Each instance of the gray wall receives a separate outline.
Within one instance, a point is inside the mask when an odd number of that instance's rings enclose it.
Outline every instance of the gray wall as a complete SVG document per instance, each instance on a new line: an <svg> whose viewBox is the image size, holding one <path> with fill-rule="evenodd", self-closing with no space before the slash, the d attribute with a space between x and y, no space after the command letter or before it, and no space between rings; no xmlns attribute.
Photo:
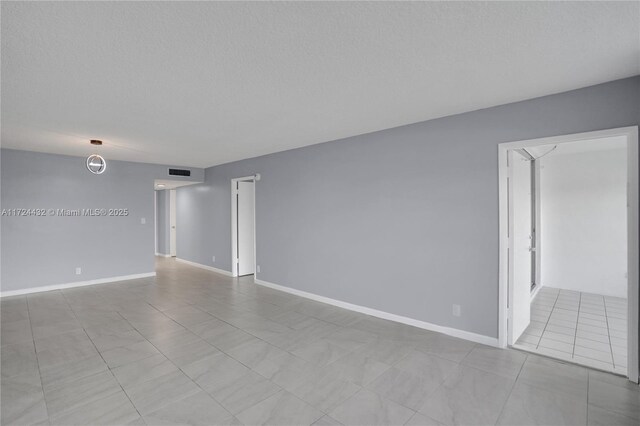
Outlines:
<svg viewBox="0 0 640 426"><path fill-rule="evenodd" d="M155 178L167 178L167 166L116 161L108 161L108 167L104 175L93 175L85 169L85 158L3 149L1 153L1 208L75 209L92 208L128 208L130 213L128 217L19 217L1 216L1 291L8 291L134 274L154 272L154 228L153 182ZM203 169L193 169L193 177L183 180L202 181ZM75 275L75 267L82 267L82 275ZM146 224L140 224L144 216Z"/></svg>
<svg viewBox="0 0 640 426"><path fill-rule="evenodd" d="M157 214L156 218L157 234L157 252L160 254L170 254L170 215L169 190L158 190L156 193L156 198Z"/></svg>
<svg viewBox="0 0 640 426"><path fill-rule="evenodd" d="M640 124L640 76L564 93L443 118L205 169L205 184L177 189L178 249L181 258L227 270L231 269L230 179L260 173L263 177L256 185L257 243L257 264L261 266L260 279L312 293L408 317L493 337L498 336L498 178L497 143ZM452 304L461 304L462 317L452 317Z"/></svg>

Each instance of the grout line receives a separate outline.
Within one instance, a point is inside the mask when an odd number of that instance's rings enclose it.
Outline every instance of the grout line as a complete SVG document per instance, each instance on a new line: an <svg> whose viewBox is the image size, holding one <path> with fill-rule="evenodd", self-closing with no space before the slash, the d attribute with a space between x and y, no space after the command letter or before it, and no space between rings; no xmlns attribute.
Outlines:
<svg viewBox="0 0 640 426"><path fill-rule="evenodd" d="M552 316L560 294L559 290L554 301L551 312L548 317L542 332L539 341L538 339L538 344L536 344L536 350L538 349L541 341L546 331L546 329ZM540 294L540 293L541 292L537 293Z"/></svg>
<svg viewBox="0 0 640 426"><path fill-rule="evenodd" d="M586 411L586 424L589 425L588 419L589 415L589 401L590 385L590 381L591 373L589 370L587 373L587 397L586 406L587 404Z"/></svg>
<svg viewBox="0 0 640 426"><path fill-rule="evenodd" d="M193 383L203 392L210 397L219 404L226 411L230 414L232 418L236 418L237 417L226 408L224 406L221 402L216 399L208 392L204 389L194 380L176 364L173 361L173 360L168 357L157 347L151 342L131 323L119 312L116 312L137 332L150 344L167 360L177 368L187 379ZM179 401L181 401L192 395L189 395L175 401L170 402L166 405L169 405ZM149 380L144 380L139 383L145 383L154 379L147 379ZM123 387L123 390L129 399L129 395ZM133 402L132 403L138 412L139 412L137 408ZM144 418L141 414L141 419L142 417L144 421ZM212 345L211 346L215 348L215 347L216 346ZM190 333L191 331L187 329ZM209 343L205 341L208 345ZM173 321L177 323L175 320ZM211 355L215 355L217 354L213 354ZM138 361L134 361L132 362L136 362ZM122 365L126 365L128 364L124 364ZM168 373L166 374L170 374L172 373ZM204 339L200 339L203 340L204 342ZM145 359L147 358L142 358ZM120 367L122 366L117 366Z"/></svg>
<svg viewBox="0 0 640 426"><path fill-rule="evenodd" d="M577 313L576 320L576 330L574 334L573 346L572 351L571 358L573 359L575 356L575 349L577 338L577 333L580 315L580 311L582 303L582 292L580 292L579 295L579 300Z"/></svg>
<svg viewBox="0 0 640 426"><path fill-rule="evenodd" d="M525 358L510 388L509 392L502 405L499 413L496 419L496 424L500 419L508 402L519 379L521 373L524 368L524 365L528 362L529 356L529 354L525 354Z"/></svg>
<svg viewBox="0 0 640 426"><path fill-rule="evenodd" d="M149 296L142 296L137 300L142 303L146 303L154 309L159 312L165 317L169 319L175 323L180 325L185 330L198 336L201 340L218 349L215 344L209 342L198 335L192 331L189 327L184 325L180 322L172 318L163 311L159 309L146 300ZM178 370L182 372L186 375L183 370L179 367L161 351L152 343L148 340L146 336L141 333L131 324L127 318L123 317L123 315L118 311L119 307L114 305L109 309L113 309L110 312L116 313L123 318L126 323L127 323L137 332L150 344L171 363L176 366ZM520 376L526 362L527 362L528 358L525 358L525 360L521 366L517 375L515 379L500 411L498 419L502 414L505 405L512 393L516 383ZM232 324L228 323L224 320L215 316L212 312L206 311L198 306L189 303L186 305L193 306L197 309L202 311L212 316L212 318L219 320L222 322L230 325L236 329L245 333L252 335L252 334L242 328L236 326ZM93 341L88 334L82 323L80 323L84 332L92 343L94 347L103 360L104 362L104 358L102 358L102 353L98 350ZM64 299L67 305L68 305L77 321L78 317L73 308L70 304L65 294L61 292ZM279 347L257 336L253 336L256 338L267 343L267 344L272 345L290 354L292 353L289 350ZM34 345L34 351L35 349L35 340L33 336L33 327L30 320L30 315L29 317L30 325L32 333L32 341ZM549 323L552 314L550 314L546 322L543 331L543 335L546 330L546 328ZM554 313L554 309L559 298L559 292L554 302L551 313ZM229 355L224 351L220 349L220 352L225 354L233 359L237 362L241 364L242 363ZM339 324L334 324L340 329L345 329L350 327L348 326L343 326ZM137 411L141 418L143 418L134 403L129 399L134 408ZM459 363L460 364L468 357L471 352L470 350L465 356ZM279 388L281 389L278 393L282 391L282 388L267 378L265 379L269 381ZM188 379L193 382L199 387L199 384L192 379L187 375ZM341 404L345 402L351 398L359 392L358 391L345 400ZM395 363L396 364L409 355L407 354ZM212 395L205 391L205 393L211 397L212 399L216 400ZM344 355L345 357L351 353L358 350L356 349ZM120 386L125 393L129 398L129 396L122 386L121 384ZM112 370L105 361L106 366L110 371ZM304 401L296 395L294 395L296 399ZM168 286L157 286L163 289L168 287ZM248 365L249 370L258 373L250 367ZM235 418L237 417L232 413L225 409L225 410L231 414ZM406 343L408 346L412 347L415 345ZM610 346L611 349L611 336L609 336ZM473 346L473 348L481 346L477 344ZM81 307L81 302L82 301L78 302L79 307ZM100 294L97 290L94 294ZM364 385L362 389L368 389ZM270 398L273 394L264 398ZM416 410L406 407L415 412ZM321 319L315 318L321 321L326 321ZM587 366L587 368L592 368L590 369L596 368ZM29 309L29 306L27 302L27 309ZM280 305L271 304L278 307ZM243 312L245 311L239 308L237 308ZM609 332L608 324L607 326L607 331ZM366 344L359 347L360 348L367 345ZM581 302L582 295L580 295L580 300ZM543 339L541 334L541 336L539 340ZM575 348L575 339L574 341L574 350ZM296 296L295 300L300 297ZM305 402L304 400L305 404L312 405ZM292 356L297 356L293 353ZM321 411L326 414L323 410L319 410ZM578 318L579 316L579 309L578 311ZM36 354L36 361L37 359L37 352ZM339 362L336 360L332 362ZM337 331L336 329L331 332ZM406 326L402 326L403 329ZM439 355L433 355L437 357ZM42 383L42 377L41 379L41 385ZM265 303L270 303L269 301ZM310 316L312 318L316 317ZM290 327L285 325L285 327ZM113 368L118 368L117 366ZM200 389L204 391L201 387ZM316 341L317 339L313 340ZM39 369L39 363L38 366ZM479 370L484 371L485 370ZM46 405L46 399L45 402Z"/></svg>
<svg viewBox="0 0 640 426"><path fill-rule="evenodd" d="M105 364L114 381L116 382L121 389L127 398L130 402L132 406L136 411L141 419L143 419L142 415L137 408L113 373L112 369L103 357L101 353L91 338L88 334L83 324L79 320L76 314L63 292L62 295L77 321L79 325L81 325L83 331L89 340L92 344L94 348ZM102 399L112 396L109 395ZM97 373L93 375L101 374ZM90 375L85 377L90 377Z"/></svg>
<svg viewBox="0 0 640 426"><path fill-rule="evenodd" d="M291 356L298 358L308 363L312 364L312 363L301 358L291 352L287 349L282 348L267 341L262 338L251 333L247 330L243 329L232 324L221 318L216 317L214 313L205 310L200 307L195 305L190 305L206 313L223 322L228 324L238 330L248 334L259 340L260 340L271 346L273 346L285 352ZM284 391L292 394L298 399L302 401L306 404L310 405L323 413L328 415L329 413L319 409L305 401L300 398L296 395L279 385L277 384L267 377L265 377L250 366L245 364L239 360L238 360L224 350L220 348L218 348L213 344L205 340L206 342L220 350L220 352L231 358L235 361L243 365L251 371L261 376L272 383L277 387L281 389L278 392ZM351 350L342 356L326 365L331 365L336 363L350 355L354 353L361 348L367 345L369 343L365 343L358 348ZM333 325L340 329L344 329L349 328L338 324L332 323L320 318L311 315L310 317L325 323ZM398 363L409 355L411 351L408 351L405 355L395 362L389 365L380 375L380 376L390 369L392 368L392 366ZM321 336L314 340L315 341L322 339L323 337L336 331L337 330L333 330L329 333L323 333ZM269 395L254 404L254 406L258 404L264 400L269 398L274 395ZM177 320L173 320L182 326L189 331L193 333L189 328L179 323ZM358 391L345 400L341 404L345 402L361 391ZM414 412L415 415L416 410L406 406L404 407ZM361 390L365 389L369 390L364 384L361 388ZM415 350L415 344L410 345L413 350ZM280 305L271 304L275 306L282 308ZM284 326L291 329L288 325L281 324ZM437 355L432 355L438 358L440 357ZM241 311L245 311L239 307ZM443 381L443 384L446 379L446 377ZM297 299L300 297L296 297L295 301ZM162 313L167 316L163 311ZM311 377L312 373L308 376ZM341 311L343 309L338 309Z"/></svg>
<svg viewBox="0 0 640 426"><path fill-rule="evenodd" d="M545 347L541 347L539 341L535 349L526 348L526 347L521 348L523 351L543 356L560 361L600 371L605 371L614 374L618 374L613 369L613 364L586 356L585 358L592 359L601 363L610 364L610 368L605 369L601 367L596 367L581 363L582 362L575 361L574 356L577 337L577 331L580 315L580 310L582 306L582 296L583 292L577 292L579 295L578 307L576 311L578 316L576 320L576 330L574 334L573 353L564 353L570 356L569 358L562 358L558 356L549 355L544 353L538 352L538 349L546 349ZM544 336L545 338L546 329L553 314L558 309L564 309L562 308L557 308L556 306L560 297L560 291L559 291L554 302L550 316L546 323L540 338L541 341ZM607 333L609 331L607 325ZM613 348L610 343L610 348ZM610 341L610 334L609 336L608 335ZM538 293L539 295L543 293ZM561 352L563 351L555 350Z"/></svg>
<svg viewBox="0 0 640 426"><path fill-rule="evenodd" d="M45 405L45 409L47 414L47 421L50 419L49 410L44 392L44 387L42 381L42 377L37 350L36 344L35 343L35 339L33 331L33 325L31 321L30 309L29 304L28 295L25 295L25 302L27 306L27 311L30 329L32 336L32 342L34 350L34 353L36 360L37 367L41 385L42 398Z"/></svg>
<svg viewBox="0 0 640 426"><path fill-rule="evenodd" d="M612 346L611 339L608 317L607 312L606 300L603 296L603 301L605 313L605 320L607 324L607 330L609 343L609 347L612 361L612 365L615 370L616 365L615 358L613 354L613 350Z"/></svg>
<svg viewBox="0 0 640 426"><path fill-rule="evenodd" d="M243 363L235 358L224 350L207 341L176 320L170 317L163 312L158 310L163 315L182 327L185 330L197 336L201 340L218 350L222 354L229 357L240 364L244 366L250 371L259 375L273 384L280 389L278 392L285 391L291 393L284 388L258 372L250 366ZM227 410L221 402L203 388L167 356L163 351L158 348L151 342L126 318L119 312L117 312L124 320L147 340L161 354L189 379L195 384L204 392L217 402L236 419L236 415ZM201 309L197 306L188 304L210 315L214 318L233 327L238 330L247 334L267 344L285 352L290 355L309 363L309 362L299 357L284 349L270 343L257 336L222 319L217 317L210 312ZM275 394L270 394L254 404L252 407L269 398ZM337 361L353 352L351 351L338 359L333 361L332 363ZM152 305L146 302L155 309L157 309Z"/></svg>

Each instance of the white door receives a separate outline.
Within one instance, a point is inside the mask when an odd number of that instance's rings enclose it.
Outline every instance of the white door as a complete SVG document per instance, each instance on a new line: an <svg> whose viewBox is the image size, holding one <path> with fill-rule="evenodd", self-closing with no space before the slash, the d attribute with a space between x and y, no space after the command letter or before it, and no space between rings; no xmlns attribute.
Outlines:
<svg viewBox="0 0 640 426"><path fill-rule="evenodd" d="M532 278L532 257L531 253L532 243L532 199L531 162L522 155L515 151L510 151L510 197L512 216L511 221L512 225L511 230L513 248L510 252L513 256L513 268L511 279L509 308L511 312L510 339L511 344L515 343L530 323L530 301Z"/></svg>
<svg viewBox="0 0 640 426"><path fill-rule="evenodd" d="M176 190L169 190L170 204L170 212L169 214L170 218L169 223L170 221L170 256L175 257L176 255Z"/></svg>
<svg viewBox="0 0 640 426"><path fill-rule="evenodd" d="M255 254L254 250L255 232L254 205L255 183L252 181L238 181L237 202L237 248L238 270L238 276L255 274Z"/></svg>

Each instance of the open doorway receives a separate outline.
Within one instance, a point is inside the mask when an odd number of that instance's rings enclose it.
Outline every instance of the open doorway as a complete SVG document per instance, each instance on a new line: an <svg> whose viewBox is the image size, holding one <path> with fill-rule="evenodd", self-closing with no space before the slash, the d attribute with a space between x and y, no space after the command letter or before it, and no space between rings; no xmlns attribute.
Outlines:
<svg viewBox="0 0 640 426"><path fill-rule="evenodd" d="M171 257L176 257L177 250L176 245L176 233L177 231L176 226L177 222L176 211L176 190L172 188L169 192L169 249L169 253Z"/></svg>
<svg viewBox="0 0 640 426"><path fill-rule="evenodd" d="M155 179L154 184L155 224L154 228L155 236L155 255L163 257L177 257L177 217L178 213L177 190L182 187L199 183L199 182L169 180L163 179Z"/></svg>
<svg viewBox="0 0 640 426"><path fill-rule="evenodd" d="M637 127L500 144L500 344L627 376L634 382L638 381L638 153Z"/></svg>
<svg viewBox="0 0 640 426"><path fill-rule="evenodd" d="M176 257L177 253L176 241L177 223L176 189L165 189L162 187L155 190L155 224L156 256L169 257Z"/></svg>
<svg viewBox="0 0 640 426"><path fill-rule="evenodd" d="M232 276L240 276L255 275L256 271L255 250L255 183L258 179L258 175L241 178L232 179Z"/></svg>

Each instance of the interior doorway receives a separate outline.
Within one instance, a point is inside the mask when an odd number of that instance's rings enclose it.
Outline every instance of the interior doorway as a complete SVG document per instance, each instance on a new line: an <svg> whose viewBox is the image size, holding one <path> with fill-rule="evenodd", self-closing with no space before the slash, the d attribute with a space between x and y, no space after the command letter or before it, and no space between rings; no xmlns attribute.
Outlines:
<svg viewBox="0 0 640 426"><path fill-rule="evenodd" d="M232 179L232 276L240 276L255 275L256 271L255 250L255 185L258 176L250 176L242 178Z"/></svg>
<svg viewBox="0 0 640 426"><path fill-rule="evenodd" d="M176 190L172 188L169 192L169 220L170 228L169 230L170 234L169 245L170 257L176 257L177 253L176 244L177 233L176 227L177 223L176 212Z"/></svg>
<svg viewBox="0 0 640 426"><path fill-rule="evenodd" d="M500 344L627 376L632 382L638 380L638 139L637 127L626 128L499 144L500 181Z"/></svg>
<svg viewBox="0 0 640 426"><path fill-rule="evenodd" d="M513 290L510 294L509 305L514 307L512 325L509 329L511 336L510 341L516 341L518 336L522 335L530 323L530 312L529 308L531 293L535 286L535 259L534 238L535 228L533 222L533 210L535 203L534 193L532 187L534 179L532 178L533 162L525 148L508 151L509 171L510 230L512 236L513 246L512 254L513 260L513 267L510 278L514 281Z"/></svg>
<svg viewBox="0 0 640 426"><path fill-rule="evenodd" d="M169 257L177 257L177 230L179 205L177 197L177 190L181 188L201 183L192 181L160 179L154 179L154 222L155 244L155 252L156 256Z"/></svg>

